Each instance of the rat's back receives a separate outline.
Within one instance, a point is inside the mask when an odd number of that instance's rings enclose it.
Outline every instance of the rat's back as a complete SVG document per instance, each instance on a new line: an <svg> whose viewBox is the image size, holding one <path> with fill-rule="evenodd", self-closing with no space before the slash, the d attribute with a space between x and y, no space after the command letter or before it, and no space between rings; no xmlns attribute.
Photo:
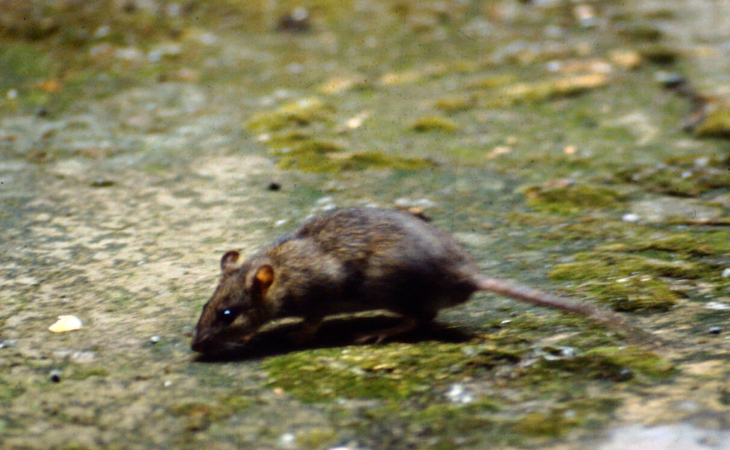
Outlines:
<svg viewBox="0 0 730 450"><path fill-rule="evenodd" d="M474 278L478 271L470 255L448 235L421 219L407 212L373 208L332 209L306 222L288 238L292 240L304 239L312 243L323 253L339 262L343 269L342 285L340 291L343 295L343 304L359 304L364 309L382 308L413 316L434 315L439 309L464 302L475 291Z"/></svg>

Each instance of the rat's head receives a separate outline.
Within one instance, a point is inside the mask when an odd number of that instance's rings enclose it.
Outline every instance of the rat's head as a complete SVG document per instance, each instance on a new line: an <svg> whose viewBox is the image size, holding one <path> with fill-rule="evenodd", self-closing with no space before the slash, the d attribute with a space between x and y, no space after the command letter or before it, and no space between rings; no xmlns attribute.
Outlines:
<svg viewBox="0 0 730 450"><path fill-rule="evenodd" d="M274 279L274 273L271 265L264 262L249 261L241 265L236 264L239 258L239 252L229 250L221 259L222 277L212 297L205 305L195 330L191 346L194 351L205 353L216 353L246 341L255 333L258 328L271 318L265 304L266 294Z"/></svg>

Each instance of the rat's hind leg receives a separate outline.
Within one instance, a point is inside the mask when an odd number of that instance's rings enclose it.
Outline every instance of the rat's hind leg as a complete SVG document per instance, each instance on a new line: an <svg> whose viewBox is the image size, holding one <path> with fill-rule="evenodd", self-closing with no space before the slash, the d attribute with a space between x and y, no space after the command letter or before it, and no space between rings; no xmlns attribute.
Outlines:
<svg viewBox="0 0 730 450"><path fill-rule="evenodd" d="M423 325L430 323L436 317L436 313L423 313L416 316L412 315L405 315L403 323L399 325L372 333L369 333L361 335L355 340L355 343L362 345L362 344L373 343L379 344L393 337L410 332Z"/></svg>

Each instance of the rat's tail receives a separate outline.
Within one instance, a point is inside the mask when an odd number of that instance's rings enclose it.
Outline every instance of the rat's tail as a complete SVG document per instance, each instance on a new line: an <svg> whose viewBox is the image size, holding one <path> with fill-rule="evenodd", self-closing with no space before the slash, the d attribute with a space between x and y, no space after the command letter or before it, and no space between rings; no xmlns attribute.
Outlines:
<svg viewBox="0 0 730 450"><path fill-rule="evenodd" d="M475 280L476 285L478 290L493 292L540 306L546 307L584 316L602 324L621 331L631 338L638 338L644 343L655 343L659 340L653 335L628 323L624 317L596 306L563 298L536 290L516 285L500 280L479 275Z"/></svg>

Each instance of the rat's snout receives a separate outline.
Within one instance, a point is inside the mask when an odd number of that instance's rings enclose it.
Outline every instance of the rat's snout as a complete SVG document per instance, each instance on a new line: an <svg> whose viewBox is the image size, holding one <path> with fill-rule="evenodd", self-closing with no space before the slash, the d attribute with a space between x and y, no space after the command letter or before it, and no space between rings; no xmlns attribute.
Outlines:
<svg viewBox="0 0 730 450"><path fill-rule="evenodd" d="M191 345L191 349L196 352L205 353L209 352L211 347L211 334L205 332L201 333L196 329L193 334Z"/></svg>

